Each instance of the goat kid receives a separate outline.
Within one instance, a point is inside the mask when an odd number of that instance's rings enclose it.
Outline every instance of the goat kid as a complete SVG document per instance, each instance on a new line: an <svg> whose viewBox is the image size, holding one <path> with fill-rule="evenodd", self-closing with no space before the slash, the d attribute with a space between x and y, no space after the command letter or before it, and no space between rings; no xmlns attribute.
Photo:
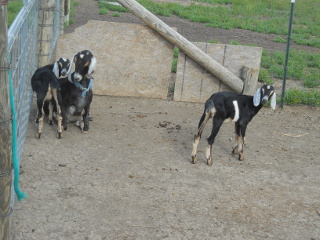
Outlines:
<svg viewBox="0 0 320 240"><path fill-rule="evenodd" d="M93 78L91 75L93 72L96 65L96 59L93 55L89 50L85 50L75 54L72 60L72 63L75 63L75 71L71 73L72 64L70 67L68 73L69 73L67 78L60 79L59 81L61 89L62 101L62 108L66 115L66 119L62 119L64 130L67 130L67 122L76 122L76 125L80 127L80 128L83 133L87 133L89 129L89 115L90 105L92 101L93 95L92 86Z"/></svg>
<svg viewBox="0 0 320 240"><path fill-rule="evenodd" d="M194 136L192 155L192 163L197 163L198 159L196 157L198 144L200 141L203 130L206 124L210 118L213 118L213 126L211 134L207 139L208 144L206 148L206 157L208 165L212 165L212 146L222 124L225 123L235 122L235 134L236 144L232 152L234 155L239 154L239 160L244 160L243 149L246 129L248 124L259 111L265 103L266 104L271 98L271 106L275 111L276 103L276 94L273 86L269 86L265 84L257 90L254 96L241 95L227 92L219 92L212 95L206 102L204 112L199 122L197 132Z"/></svg>
<svg viewBox="0 0 320 240"><path fill-rule="evenodd" d="M66 76L71 62L67 59L61 58L53 64L47 65L36 70L31 79L31 85L33 90L36 94L37 98L37 110L36 123L38 123L38 130L36 133L36 138L40 139L42 133L43 125L43 120L45 112L49 113L49 124L52 125L52 119L53 105L55 105L57 110L58 117L57 118L58 122L57 137L61 139L62 129L62 122L63 114L61 111L61 107L62 101L58 79L61 76ZM49 111L46 110L49 108Z"/></svg>

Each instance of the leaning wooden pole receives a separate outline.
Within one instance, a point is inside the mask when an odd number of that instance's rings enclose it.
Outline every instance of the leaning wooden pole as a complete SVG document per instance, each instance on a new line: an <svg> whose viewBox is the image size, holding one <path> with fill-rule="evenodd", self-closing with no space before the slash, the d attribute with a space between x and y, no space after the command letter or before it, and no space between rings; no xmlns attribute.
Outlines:
<svg viewBox="0 0 320 240"><path fill-rule="evenodd" d="M233 73L217 62L193 44L154 15L134 0L115 0L127 9L133 14L176 46L196 62L236 92L241 93L243 89L243 81L239 78Z"/></svg>
<svg viewBox="0 0 320 240"><path fill-rule="evenodd" d="M8 46L7 37L8 39L7 30L7 5L8 1L4 0L0 0L0 240L10 240L10 221L11 209L10 202L11 204L12 168L12 161L11 130L11 114L9 92L8 65Z"/></svg>

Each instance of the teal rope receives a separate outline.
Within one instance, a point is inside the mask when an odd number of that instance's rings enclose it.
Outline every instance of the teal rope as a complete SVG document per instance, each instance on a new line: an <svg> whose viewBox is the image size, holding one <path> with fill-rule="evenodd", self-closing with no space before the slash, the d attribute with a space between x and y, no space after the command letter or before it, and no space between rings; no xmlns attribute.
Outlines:
<svg viewBox="0 0 320 240"><path fill-rule="evenodd" d="M10 100L12 116L12 157L14 172L14 189L18 199L20 202L23 198L27 198L26 194L20 190L19 184L20 174L20 170L18 156L17 144L18 146L17 139L17 134L16 117L15 104L12 79L11 69L9 69L8 73L9 77L10 93Z"/></svg>

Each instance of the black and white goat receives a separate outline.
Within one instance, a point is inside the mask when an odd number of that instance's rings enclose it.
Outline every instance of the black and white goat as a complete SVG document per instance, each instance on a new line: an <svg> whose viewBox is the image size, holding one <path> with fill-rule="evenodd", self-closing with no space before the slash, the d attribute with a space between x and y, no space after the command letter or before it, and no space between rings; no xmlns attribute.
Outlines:
<svg viewBox="0 0 320 240"><path fill-rule="evenodd" d="M61 90L62 100L62 105L63 111L66 115L66 119L62 120L64 129L67 130L67 122L76 122L81 129L83 133L87 133L89 129L89 115L90 105L92 101L93 95L92 86L93 78L91 75L93 72L96 65L96 59L93 55L89 50L84 50L74 55L71 66L68 71L68 77L59 79L60 86ZM74 62L75 64L75 71L71 74L71 69Z"/></svg>
<svg viewBox="0 0 320 240"><path fill-rule="evenodd" d="M36 70L31 79L32 90L36 93L37 99L37 112L36 121L38 124L38 130L36 134L36 138L40 139L43 127L43 120L45 112L49 112L49 122L52 126L52 119L53 105L56 106L58 124L57 135L58 138L61 138L62 130L62 126L61 126L63 115L61 111L62 100L60 91L60 87L57 79L61 76L66 76L71 62L67 59L61 58L53 64L47 65ZM47 111L47 107L49 110Z"/></svg>
<svg viewBox="0 0 320 240"><path fill-rule="evenodd" d="M257 90L254 96L241 95L227 92L221 92L213 94L206 102L204 112L199 123L197 132L194 136L192 155L192 163L196 163L198 161L196 157L198 144L200 140L203 129L210 118L213 118L213 126L211 134L207 139L208 143L206 150L207 165L212 165L212 146L222 124L225 123L235 122L235 134L236 144L232 152L234 155L239 154L239 160L244 160L243 149L246 129L248 124L259 111L265 103L266 104L271 98L271 106L274 110L276 106L276 94L273 86L269 86L265 84Z"/></svg>

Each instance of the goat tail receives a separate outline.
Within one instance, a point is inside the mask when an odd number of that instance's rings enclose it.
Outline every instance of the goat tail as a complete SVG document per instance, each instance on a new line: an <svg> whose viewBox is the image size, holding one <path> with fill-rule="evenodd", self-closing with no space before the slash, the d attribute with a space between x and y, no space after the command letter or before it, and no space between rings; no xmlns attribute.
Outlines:
<svg viewBox="0 0 320 240"><path fill-rule="evenodd" d="M215 106L214 107L214 102L212 98L208 99L205 103L205 108L204 112L207 113L212 112L212 110Z"/></svg>

